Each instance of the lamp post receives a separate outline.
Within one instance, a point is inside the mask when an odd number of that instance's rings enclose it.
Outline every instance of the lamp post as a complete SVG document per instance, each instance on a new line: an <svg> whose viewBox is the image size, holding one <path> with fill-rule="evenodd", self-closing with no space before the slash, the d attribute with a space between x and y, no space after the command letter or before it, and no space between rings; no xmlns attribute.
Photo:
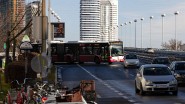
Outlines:
<svg viewBox="0 0 185 104"><path fill-rule="evenodd" d="M151 22L153 21L151 21L153 18L153 16L150 16L150 48L152 48L151 41L151 27L152 23Z"/></svg>
<svg viewBox="0 0 185 104"><path fill-rule="evenodd" d="M142 36L143 38L142 34L143 36L142 29L142 21L145 19L143 18L139 19L141 20L141 47L142 49L142 45L143 41L142 43Z"/></svg>
<svg viewBox="0 0 185 104"><path fill-rule="evenodd" d="M175 50L177 50L177 41L176 28L176 15L180 14L179 13L179 11L177 11L174 13L175 17Z"/></svg>
<svg viewBox="0 0 185 104"><path fill-rule="evenodd" d="M125 46L128 41L126 41L127 40L126 35L127 32L126 29L127 22L124 23L125 27L125 44Z"/></svg>
<svg viewBox="0 0 185 104"><path fill-rule="evenodd" d="M130 27L130 36L131 38L131 27L132 21L129 21ZM129 44L131 43L130 41ZM130 44L129 46L131 46ZM130 39L130 40L131 40L132 39Z"/></svg>
<svg viewBox="0 0 185 104"><path fill-rule="evenodd" d="M122 30L123 24L120 24L121 31L121 35L124 35L122 36L122 42L124 38L123 37L125 35L122 34Z"/></svg>
<svg viewBox="0 0 185 104"><path fill-rule="evenodd" d="M166 15L167 14L163 14L161 15L162 19L162 43L161 46L163 43L163 19Z"/></svg>
<svg viewBox="0 0 185 104"><path fill-rule="evenodd" d="M137 19L134 20L135 24L135 49L136 47L136 25Z"/></svg>

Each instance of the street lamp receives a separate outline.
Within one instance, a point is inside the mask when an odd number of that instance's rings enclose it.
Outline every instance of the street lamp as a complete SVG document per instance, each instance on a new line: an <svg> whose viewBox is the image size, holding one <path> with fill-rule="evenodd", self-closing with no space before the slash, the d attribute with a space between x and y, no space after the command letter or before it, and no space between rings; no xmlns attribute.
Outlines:
<svg viewBox="0 0 185 104"><path fill-rule="evenodd" d="M166 15L167 14L163 14L161 15L162 19L162 43L161 46L163 43L163 19Z"/></svg>
<svg viewBox="0 0 185 104"><path fill-rule="evenodd" d="M125 47L126 45L126 43L129 41L126 41L127 40L126 37L126 32L127 34L126 28L127 22L124 23L125 27Z"/></svg>
<svg viewBox="0 0 185 104"><path fill-rule="evenodd" d="M143 36L142 31L142 21L145 19L143 18L139 19L141 20L141 49L142 47L142 34Z"/></svg>
<svg viewBox="0 0 185 104"><path fill-rule="evenodd" d="M134 20L135 24L135 49L136 47L136 25L137 19Z"/></svg>
<svg viewBox="0 0 185 104"><path fill-rule="evenodd" d="M153 16L150 16L150 48L152 48L151 41L151 21L153 18Z"/></svg>
<svg viewBox="0 0 185 104"><path fill-rule="evenodd" d="M121 31L121 35L125 36L122 34L122 30L123 24L120 24ZM125 38L122 38L122 42L123 40Z"/></svg>
<svg viewBox="0 0 185 104"><path fill-rule="evenodd" d="M177 42L176 29L176 15L180 14L179 13L179 11L177 11L174 13L175 17L175 50L177 50Z"/></svg>
<svg viewBox="0 0 185 104"><path fill-rule="evenodd" d="M129 21L130 27L130 38L131 36L131 27L132 21ZM129 43L131 43L130 41ZM129 46L131 46L130 44Z"/></svg>

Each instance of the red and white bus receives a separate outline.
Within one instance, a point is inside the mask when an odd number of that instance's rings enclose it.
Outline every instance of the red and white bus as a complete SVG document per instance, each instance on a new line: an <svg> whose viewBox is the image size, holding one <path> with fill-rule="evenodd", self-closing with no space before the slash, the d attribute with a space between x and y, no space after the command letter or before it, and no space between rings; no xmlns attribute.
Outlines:
<svg viewBox="0 0 185 104"><path fill-rule="evenodd" d="M123 42L121 41L103 42L89 42L77 41L65 42L61 42L53 41L55 42L51 42L51 55L52 61L53 63L62 62L66 62L70 63L77 62L81 63L88 62L96 62L94 63L99 64L102 62L107 62L110 64L114 62L123 62L124 60Z"/></svg>

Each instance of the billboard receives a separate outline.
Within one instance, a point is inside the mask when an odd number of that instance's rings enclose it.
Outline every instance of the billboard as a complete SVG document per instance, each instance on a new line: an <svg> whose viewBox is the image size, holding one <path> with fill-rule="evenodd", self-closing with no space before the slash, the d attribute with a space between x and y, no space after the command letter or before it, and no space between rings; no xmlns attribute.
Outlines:
<svg viewBox="0 0 185 104"><path fill-rule="evenodd" d="M53 37L56 38L65 38L65 23L58 22L56 23L51 23L53 27Z"/></svg>

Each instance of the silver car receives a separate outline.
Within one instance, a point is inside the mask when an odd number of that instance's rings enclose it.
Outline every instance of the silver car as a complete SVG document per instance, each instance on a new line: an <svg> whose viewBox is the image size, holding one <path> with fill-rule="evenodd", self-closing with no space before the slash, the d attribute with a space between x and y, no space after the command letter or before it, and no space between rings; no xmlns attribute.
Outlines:
<svg viewBox="0 0 185 104"><path fill-rule="evenodd" d="M145 64L147 65L142 65L138 70L135 80L135 91L136 93L140 93L141 95L145 95L146 92L172 92L173 95L177 95L178 93L178 86L177 81L173 74L172 74L170 70L166 65L158 64Z"/></svg>
<svg viewBox="0 0 185 104"><path fill-rule="evenodd" d="M170 66L171 67L169 67L172 72L173 74L174 72L174 75L178 82L178 84L184 84L185 82L185 61L173 61Z"/></svg>
<svg viewBox="0 0 185 104"><path fill-rule="evenodd" d="M132 54L127 54L126 56L125 54L123 65L124 63L124 67L134 66L135 67L139 67L140 66L140 62L137 56L138 55Z"/></svg>

